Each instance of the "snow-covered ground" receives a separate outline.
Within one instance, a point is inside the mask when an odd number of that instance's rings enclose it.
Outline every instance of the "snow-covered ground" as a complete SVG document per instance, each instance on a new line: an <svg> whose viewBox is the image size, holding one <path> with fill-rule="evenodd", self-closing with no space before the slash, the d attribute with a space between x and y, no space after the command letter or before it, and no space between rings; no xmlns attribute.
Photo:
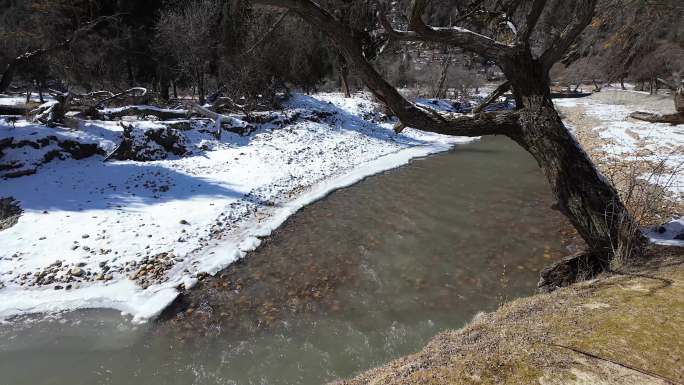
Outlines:
<svg viewBox="0 0 684 385"><path fill-rule="evenodd" d="M6 148L2 162L12 161L37 169L35 174L0 181L0 197L13 196L24 210L16 225L0 232L0 319L19 314L96 307L114 308L133 315L138 321L154 317L177 296L179 285L192 286L201 273L213 274L257 247L260 240L301 207L324 196L332 190L355 183L366 176L407 163L410 159L450 149L454 144L473 140L429 134L407 129L400 135L393 134L390 123L372 123L379 116L375 105L364 97L345 99L336 94L322 94L315 97L297 95L287 104L283 113L292 121L277 129L266 124L246 138L226 132L219 141L207 130L186 130L183 135L190 155L146 162L126 161L103 161L102 154L76 160L60 154L66 141L97 145L100 154L109 153L120 140L122 128L117 122L92 122L77 130L50 128L21 121L9 123L0 119L0 140L44 142L45 146L35 149L26 147ZM133 121L141 130L159 128L160 122ZM50 152L64 160L44 161Z"/></svg>
<svg viewBox="0 0 684 385"><path fill-rule="evenodd" d="M596 94L586 98L570 99L556 99L555 104L562 108L581 107L586 116L598 122L592 129L596 132L602 140L601 147L609 157L658 162L663 162L670 170L667 180L660 181L673 193L684 194L684 126L674 126L662 123L650 123L629 118L629 114L637 110L648 112L661 113L662 109L658 109L639 103L643 98L649 97L640 92L609 89L600 94ZM675 105L671 100L663 100L659 98L665 104ZM568 125L572 129L572 124Z"/></svg>
<svg viewBox="0 0 684 385"><path fill-rule="evenodd" d="M630 118L629 114L635 111L641 111L661 114L674 112L674 104L670 96L653 96L643 92L606 88L601 92L584 98L570 99L556 99L555 104L567 116L566 125L579 136L579 140L592 155L602 159L599 163L605 164L631 162L645 166L641 178L649 183L659 185L670 192L670 198L681 203L684 198L684 125L674 126L669 124L651 123ZM654 242L667 245L684 245L684 239L672 239L684 232L684 213L675 212L673 218L668 223L646 231L646 235Z"/></svg>

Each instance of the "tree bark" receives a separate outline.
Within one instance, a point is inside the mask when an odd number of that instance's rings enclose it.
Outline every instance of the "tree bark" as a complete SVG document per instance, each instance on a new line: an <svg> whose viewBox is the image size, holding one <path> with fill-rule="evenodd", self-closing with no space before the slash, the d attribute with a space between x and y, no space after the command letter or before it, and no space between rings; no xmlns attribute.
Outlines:
<svg viewBox="0 0 684 385"><path fill-rule="evenodd" d="M160 93L161 100L168 101L170 97L169 90L169 80L167 75L163 73L162 74L159 81Z"/></svg>
<svg viewBox="0 0 684 385"><path fill-rule="evenodd" d="M198 85L197 89L198 93L198 97L200 105L204 105L206 101L205 96L204 78L204 74L202 73L198 75Z"/></svg>
<svg viewBox="0 0 684 385"><path fill-rule="evenodd" d="M45 103L43 92L43 81L41 80L39 80L35 83L37 83L39 98L40 103Z"/></svg>
<svg viewBox="0 0 684 385"><path fill-rule="evenodd" d="M446 80L447 80L448 72L451 62L451 54L447 53L442 64L442 68L438 82L438 83L435 89L434 98L445 98L447 93Z"/></svg>
<svg viewBox="0 0 684 385"><path fill-rule="evenodd" d="M351 93L348 76L349 72L348 66L344 58L340 57L338 60L338 71L340 80L341 90L345 98L351 98Z"/></svg>

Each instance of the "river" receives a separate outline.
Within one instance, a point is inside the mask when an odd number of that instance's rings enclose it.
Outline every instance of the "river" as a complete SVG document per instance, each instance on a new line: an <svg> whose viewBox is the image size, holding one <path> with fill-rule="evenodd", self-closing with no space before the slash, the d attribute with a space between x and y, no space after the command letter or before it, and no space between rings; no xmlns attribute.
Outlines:
<svg viewBox="0 0 684 385"><path fill-rule="evenodd" d="M28 317L0 327L0 384L317 384L345 377L420 349L431 337L445 329L460 328L481 311L493 311L501 302L534 293L540 268L563 255L562 217L550 208L553 199L533 158L507 138L487 137L476 143L457 146L453 151L413 161L409 165L365 179L299 211L244 260L213 277L209 277L167 309L159 321L135 326L128 318L109 310L85 310L50 316Z"/></svg>

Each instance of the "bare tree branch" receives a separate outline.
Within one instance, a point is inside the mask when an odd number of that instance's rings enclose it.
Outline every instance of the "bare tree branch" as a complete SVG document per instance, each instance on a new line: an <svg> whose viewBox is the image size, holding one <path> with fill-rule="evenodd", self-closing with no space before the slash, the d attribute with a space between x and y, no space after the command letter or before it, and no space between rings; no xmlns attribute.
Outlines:
<svg viewBox="0 0 684 385"><path fill-rule="evenodd" d="M257 48L263 44L266 40L277 28L284 20L287 15L291 12L288 10L283 12L271 27L261 38L244 53L248 54L252 52Z"/></svg>
<svg viewBox="0 0 684 385"><path fill-rule="evenodd" d="M507 135L515 133L519 129L516 112L481 114L476 117L460 117L431 113L418 107L404 98L396 89L385 80L365 58L358 37L355 37L349 27L335 19L332 15L310 0L254 0L257 3L285 8L297 14L331 38L348 61L356 70L361 79L377 98L389 107L404 125L411 127L418 127L422 130L449 135L464 136L477 136L495 134Z"/></svg>
<svg viewBox="0 0 684 385"><path fill-rule="evenodd" d="M591 21L596 7L597 0L576 0L574 10L574 14L564 19L572 20L570 22L545 52L541 55L541 61L545 68L549 69L552 65L560 59L579 35Z"/></svg>
<svg viewBox="0 0 684 385"><path fill-rule="evenodd" d="M473 52L490 59L497 59L510 52L512 47L488 37L460 27L434 27L426 25L421 18L427 4L426 0L413 0L409 13L409 24L410 30L406 31L397 30L392 27L386 15L386 7L381 7L379 14L379 18L383 27L390 36L398 40L409 41L417 41L438 42L450 44L458 46L467 51Z"/></svg>
<svg viewBox="0 0 684 385"><path fill-rule="evenodd" d="M510 89L510 82L506 81L500 85L489 95L485 99L481 104L474 108L472 112L476 114L481 112L498 98L505 93Z"/></svg>
<svg viewBox="0 0 684 385"><path fill-rule="evenodd" d="M529 38L535 27L546 5L547 0L534 0L531 7L530 13L529 13L525 23L521 29L518 35L518 42L524 44L529 44Z"/></svg>

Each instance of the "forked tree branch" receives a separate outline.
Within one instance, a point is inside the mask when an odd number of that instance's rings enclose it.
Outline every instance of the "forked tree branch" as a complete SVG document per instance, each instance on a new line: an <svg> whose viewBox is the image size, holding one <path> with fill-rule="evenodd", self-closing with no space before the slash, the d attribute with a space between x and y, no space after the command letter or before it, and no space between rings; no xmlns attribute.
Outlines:
<svg viewBox="0 0 684 385"><path fill-rule="evenodd" d="M547 50L542 55L540 59L546 69L548 69L564 55L575 40L592 20L596 6L597 0L576 0L574 14L564 19L571 20L571 21L551 44Z"/></svg>
<svg viewBox="0 0 684 385"><path fill-rule="evenodd" d="M491 38L460 27L434 27L426 25L422 19L427 4L427 0L413 0L409 12L409 24L410 30L404 31L394 29L388 19L386 13L386 6L382 5L379 10L379 19L383 27L390 36L398 40L409 41L421 41L445 43L457 46L467 51L476 53L486 58L495 60L511 52L512 47L506 44L497 41Z"/></svg>
<svg viewBox="0 0 684 385"><path fill-rule="evenodd" d="M527 45L529 44L529 39L546 5L547 0L534 0L532 4L531 9L529 13L525 23L520 30L517 39L519 43Z"/></svg>
<svg viewBox="0 0 684 385"><path fill-rule="evenodd" d="M404 98L397 90L384 79L366 59L363 53L360 42L352 33L350 28L336 19L328 12L310 0L254 0L255 3L285 8L297 14L310 24L326 34L337 46L347 60L356 70L360 78L376 97L388 106L404 125L419 128L420 130L455 136L510 135L517 133L519 129L518 112L491 113L483 114L473 117L449 115L430 112L418 107Z"/></svg>

